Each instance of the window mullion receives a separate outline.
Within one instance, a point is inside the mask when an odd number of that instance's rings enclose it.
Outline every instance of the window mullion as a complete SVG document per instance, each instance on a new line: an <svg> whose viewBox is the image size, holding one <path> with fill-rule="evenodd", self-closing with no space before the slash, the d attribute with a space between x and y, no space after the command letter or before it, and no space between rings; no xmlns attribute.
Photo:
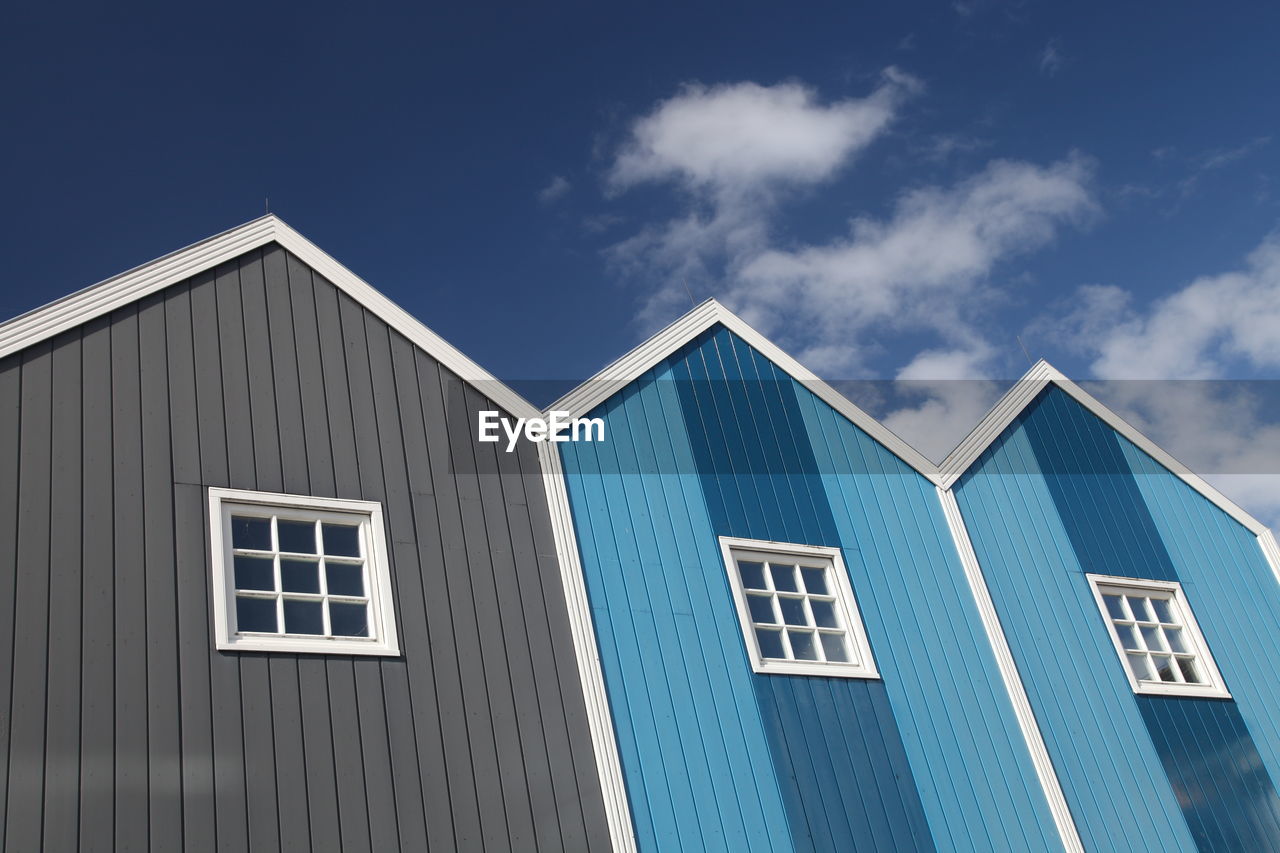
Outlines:
<svg viewBox="0 0 1280 853"><path fill-rule="evenodd" d="M321 596L321 606L324 636L332 636L332 630L328 599L327 578L327 565L324 553L323 534L321 520L317 518L316 525L317 552L321 555L317 565L317 570L319 574L319 588Z"/></svg>

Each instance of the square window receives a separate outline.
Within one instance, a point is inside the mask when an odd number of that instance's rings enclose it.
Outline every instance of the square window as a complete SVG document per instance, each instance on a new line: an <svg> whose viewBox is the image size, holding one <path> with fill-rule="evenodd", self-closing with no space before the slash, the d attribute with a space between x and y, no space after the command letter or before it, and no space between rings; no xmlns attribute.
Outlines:
<svg viewBox="0 0 1280 853"><path fill-rule="evenodd" d="M229 650L391 655L399 654L393 611L381 507L378 503L211 488L209 493L217 648Z"/></svg>
<svg viewBox="0 0 1280 853"><path fill-rule="evenodd" d="M720 537L721 547L753 671L767 673L879 678L839 549Z"/></svg>
<svg viewBox="0 0 1280 853"><path fill-rule="evenodd" d="M1125 664L1124 671L1135 693L1230 698L1226 687L1195 621L1181 585L1175 582L1130 579L1089 574L1088 578L1117 652Z"/></svg>

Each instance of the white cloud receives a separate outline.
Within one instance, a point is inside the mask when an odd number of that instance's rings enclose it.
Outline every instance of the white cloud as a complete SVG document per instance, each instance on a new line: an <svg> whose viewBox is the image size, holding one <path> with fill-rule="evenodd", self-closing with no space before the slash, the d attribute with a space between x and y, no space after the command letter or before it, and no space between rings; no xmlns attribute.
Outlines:
<svg viewBox="0 0 1280 853"><path fill-rule="evenodd" d="M549 183L538 192L538 200L544 204L549 204L565 196L571 189L571 183L568 179L561 175L554 175Z"/></svg>
<svg viewBox="0 0 1280 853"><path fill-rule="evenodd" d="M934 382L910 382L900 386L900 394L920 396L919 402L891 412L882 419L884 425L934 462L940 462L981 419L1006 389L1007 384L988 380L942 380Z"/></svg>
<svg viewBox="0 0 1280 853"><path fill-rule="evenodd" d="M634 124L630 138L618 155L609 176L612 187L621 190L648 181L677 181L697 192L732 198L774 185L824 181L885 129L902 98L919 88L918 80L892 68L885 70L882 83L869 97L821 104L813 90L794 82L765 86L750 82L713 86L690 84Z"/></svg>
<svg viewBox="0 0 1280 853"><path fill-rule="evenodd" d="M827 244L764 251L740 264L725 297L748 320L792 346L803 360L822 349L826 355L821 364L809 362L815 370L858 370L862 365L859 341L903 330L925 330L968 352L971 359L978 352L980 336L972 318L988 299L987 278L999 262L1049 243L1064 224L1082 221L1096 209L1090 190L1091 164L1079 156L1044 167L1021 162L995 161L981 172L949 188L927 187L904 194L887 220L854 219L848 237Z"/></svg>
<svg viewBox="0 0 1280 853"><path fill-rule="evenodd" d="M1040 327L1059 340L1092 357L1091 372L1101 378L1223 378L1240 369L1280 368L1280 269L1280 233L1267 237L1249 255L1241 270L1201 277L1141 310L1133 308L1131 296L1116 286L1084 286L1077 291L1072 311L1057 312L1060 319L1041 321Z"/></svg>

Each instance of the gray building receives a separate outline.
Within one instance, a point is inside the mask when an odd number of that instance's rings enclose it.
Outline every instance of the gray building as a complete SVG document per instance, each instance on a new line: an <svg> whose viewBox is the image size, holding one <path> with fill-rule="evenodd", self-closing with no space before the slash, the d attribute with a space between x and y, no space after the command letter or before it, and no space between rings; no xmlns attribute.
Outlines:
<svg viewBox="0 0 1280 853"><path fill-rule="evenodd" d="M582 850L608 847L625 817L602 790L609 741L584 697L583 635L571 626L544 466L532 444L510 454L474 440L477 412L489 408L524 416L536 410L276 218L266 216L0 325L0 820L5 850Z"/></svg>

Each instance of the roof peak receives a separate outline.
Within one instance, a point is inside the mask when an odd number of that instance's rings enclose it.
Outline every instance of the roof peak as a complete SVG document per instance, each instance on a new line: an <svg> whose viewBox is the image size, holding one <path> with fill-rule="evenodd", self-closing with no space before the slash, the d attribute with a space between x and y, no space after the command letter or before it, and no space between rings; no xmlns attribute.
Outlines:
<svg viewBox="0 0 1280 853"><path fill-rule="evenodd" d="M282 246L464 380L474 384L481 383L481 393L502 408L521 416L537 416L537 408L295 230L275 213L267 213L240 225L206 238L114 276L0 324L0 359L166 288L272 242Z"/></svg>

